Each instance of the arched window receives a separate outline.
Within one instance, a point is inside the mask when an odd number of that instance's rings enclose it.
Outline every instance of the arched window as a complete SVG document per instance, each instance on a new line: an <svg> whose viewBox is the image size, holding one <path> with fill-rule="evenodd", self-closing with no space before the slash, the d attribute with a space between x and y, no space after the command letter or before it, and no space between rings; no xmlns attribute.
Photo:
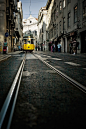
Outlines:
<svg viewBox="0 0 86 129"><path fill-rule="evenodd" d="M62 1L60 1L59 5L59 9L61 12L62 8Z"/></svg>

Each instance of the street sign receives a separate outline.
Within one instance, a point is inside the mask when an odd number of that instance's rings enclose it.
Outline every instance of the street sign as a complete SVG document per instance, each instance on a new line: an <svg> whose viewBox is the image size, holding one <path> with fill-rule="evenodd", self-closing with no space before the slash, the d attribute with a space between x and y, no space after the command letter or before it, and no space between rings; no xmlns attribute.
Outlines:
<svg viewBox="0 0 86 129"><path fill-rule="evenodd" d="M5 37L8 37L9 35L7 31L5 34Z"/></svg>

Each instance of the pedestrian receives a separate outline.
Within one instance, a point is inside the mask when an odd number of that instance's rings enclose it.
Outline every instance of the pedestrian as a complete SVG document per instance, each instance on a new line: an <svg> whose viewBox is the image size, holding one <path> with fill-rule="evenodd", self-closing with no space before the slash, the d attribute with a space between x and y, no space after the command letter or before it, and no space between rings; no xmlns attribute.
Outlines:
<svg viewBox="0 0 86 129"><path fill-rule="evenodd" d="M52 46L53 52L54 54L55 48L55 42Z"/></svg>
<svg viewBox="0 0 86 129"><path fill-rule="evenodd" d="M38 45L38 50L39 52L40 48Z"/></svg>
<svg viewBox="0 0 86 129"><path fill-rule="evenodd" d="M36 44L35 50L37 51L37 46Z"/></svg>
<svg viewBox="0 0 86 129"><path fill-rule="evenodd" d="M72 44L73 42L73 53L75 56L77 49L77 42L75 38L74 37Z"/></svg>
<svg viewBox="0 0 86 129"><path fill-rule="evenodd" d="M5 51L6 49L5 53L8 53L8 44L6 39L5 38L3 47L6 48Z"/></svg>
<svg viewBox="0 0 86 129"><path fill-rule="evenodd" d="M57 46L58 48L58 52L61 52L61 46L60 42Z"/></svg>
<svg viewBox="0 0 86 129"><path fill-rule="evenodd" d="M69 45L70 49L70 54L74 53L73 52L73 45L71 41L70 41Z"/></svg>

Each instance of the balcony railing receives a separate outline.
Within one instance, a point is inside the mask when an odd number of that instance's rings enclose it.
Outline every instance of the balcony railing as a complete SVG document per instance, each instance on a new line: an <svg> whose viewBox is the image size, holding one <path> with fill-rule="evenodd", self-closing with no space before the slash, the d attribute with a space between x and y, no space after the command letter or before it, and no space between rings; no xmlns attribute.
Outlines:
<svg viewBox="0 0 86 129"><path fill-rule="evenodd" d="M10 14L8 20L10 20L11 22L11 17Z"/></svg>
<svg viewBox="0 0 86 129"><path fill-rule="evenodd" d="M12 35L12 30L10 30L10 35Z"/></svg>
<svg viewBox="0 0 86 129"><path fill-rule="evenodd" d="M15 11L15 5L13 3L12 10Z"/></svg>
<svg viewBox="0 0 86 129"><path fill-rule="evenodd" d="M13 24L13 18L11 21L11 24Z"/></svg>
<svg viewBox="0 0 86 129"><path fill-rule="evenodd" d="M14 3L14 1L12 0L10 0L10 4L13 5Z"/></svg>
<svg viewBox="0 0 86 129"><path fill-rule="evenodd" d="M9 7L6 7L6 15L9 15L10 14Z"/></svg>
<svg viewBox="0 0 86 129"><path fill-rule="evenodd" d="M9 26L6 26L6 30L9 30Z"/></svg>
<svg viewBox="0 0 86 129"><path fill-rule="evenodd" d="M12 28L15 28L15 23L13 22Z"/></svg>

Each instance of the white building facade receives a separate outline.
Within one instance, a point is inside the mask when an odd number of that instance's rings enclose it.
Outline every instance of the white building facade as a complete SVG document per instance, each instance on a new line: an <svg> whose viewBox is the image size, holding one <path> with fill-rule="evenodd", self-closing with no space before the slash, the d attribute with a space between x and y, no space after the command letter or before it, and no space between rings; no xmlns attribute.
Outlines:
<svg viewBox="0 0 86 129"><path fill-rule="evenodd" d="M16 16L15 29L15 33L16 31L15 36L15 46L18 46L16 47L21 46L22 46L23 34L23 27L22 23L23 17L22 5L21 1L17 3L17 9Z"/></svg>
<svg viewBox="0 0 86 129"><path fill-rule="evenodd" d="M30 17L27 19L23 19L23 32L24 36L26 34L32 34L34 39L34 45L36 46L37 41L38 27L37 28L38 19L33 17L31 14Z"/></svg>
<svg viewBox="0 0 86 129"><path fill-rule="evenodd" d="M39 11L38 18L38 42L41 49L41 51L48 51L48 45L46 41L46 31L47 17L47 12L46 7L42 7Z"/></svg>

